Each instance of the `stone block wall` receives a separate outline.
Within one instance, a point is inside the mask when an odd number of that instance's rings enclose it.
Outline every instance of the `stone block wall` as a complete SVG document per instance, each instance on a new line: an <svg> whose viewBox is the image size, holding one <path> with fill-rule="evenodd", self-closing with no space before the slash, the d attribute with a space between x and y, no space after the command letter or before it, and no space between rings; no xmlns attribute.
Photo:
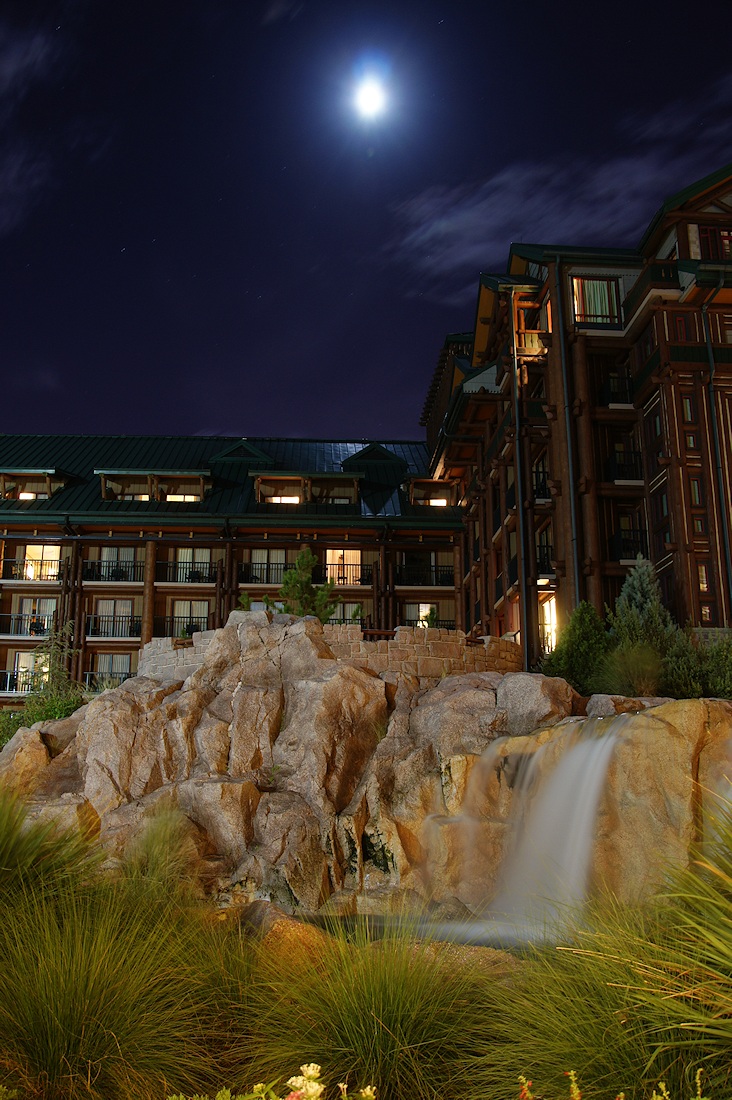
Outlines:
<svg viewBox="0 0 732 1100"><path fill-rule="evenodd" d="M496 671L501 673L521 671L522 656L520 647L511 641L490 637L481 639L480 644L468 643L463 632L438 628L398 627L393 639L373 641L364 640L360 626L348 624L326 624L323 629L325 639L337 659L376 673L402 673L425 678L437 678L458 673ZM184 645L177 639L154 639L141 649L137 674L159 679L184 679L200 667L215 631L194 632L190 643Z"/></svg>
<svg viewBox="0 0 732 1100"><path fill-rule="evenodd" d="M480 644L468 643L462 631L425 627L397 627L393 639L374 641L364 640L360 627L348 624L325 624L324 637L336 657L355 666L369 669L377 674L399 672L420 677L439 678L446 675L470 672L496 671L502 673L520 671L522 667L522 655L520 647L513 642L492 637L482 638Z"/></svg>
<svg viewBox="0 0 732 1100"><path fill-rule="evenodd" d="M196 632L184 643L177 639L165 638L156 638L141 648L137 675L165 680L174 679L185 679L200 667L215 631L209 630L201 632Z"/></svg>

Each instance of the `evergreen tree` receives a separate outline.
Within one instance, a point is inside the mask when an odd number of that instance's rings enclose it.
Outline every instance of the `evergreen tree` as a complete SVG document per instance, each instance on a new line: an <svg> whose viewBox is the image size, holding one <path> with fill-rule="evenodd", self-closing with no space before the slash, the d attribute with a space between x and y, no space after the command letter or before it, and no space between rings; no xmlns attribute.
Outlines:
<svg viewBox="0 0 732 1100"><path fill-rule="evenodd" d="M652 563L639 554L636 562L626 578L613 611L608 611L607 615L612 640L617 646L631 647L639 644L652 647L663 658L674 642L678 628L662 602L660 586Z"/></svg>
<svg viewBox="0 0 732 1100"><path fill-rule="evenodd" d="M282 586L276 598L272 600L265 597L265 601L272 609L298 616L316 616L323 624L331 618L340 601L340 595L334 595L335 583L332 579L321 585L317 586L312 583L312 574L318 562L316 557L308 547L298 554L293 566L284 573Z"/></svg>
<svg viewBox="0 0 732 1100"><path fill-rule="evenodd" d="M604 658L608 647L608 637L601 619L594 607L583 600L574 611L553 652L549 654L543 663L542 671L545 675L563 678L582 694L587 696L592 690L592 685L598 666Z"/></svg>

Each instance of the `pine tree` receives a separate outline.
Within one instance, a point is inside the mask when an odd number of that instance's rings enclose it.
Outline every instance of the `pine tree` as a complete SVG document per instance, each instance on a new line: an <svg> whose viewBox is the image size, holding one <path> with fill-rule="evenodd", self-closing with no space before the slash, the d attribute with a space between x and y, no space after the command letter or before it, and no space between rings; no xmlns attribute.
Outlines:
<svg viewBox="0 0 732 1100"><path fill-rule="evenodd" d="M673 643L678 629L669 612L663 605L660 587L653 564L639 555L625 580L613 612L608 611L608 620L613 641L619 646L629 647L640 644L652 647L663 658Z"/></svg>
<svg viewBox="0 0 732 1100"><path fill-rule="evenodd" d="M312 584L312 575L318 560L309 548L305 548L297 556L292 568L285 571L282 586L275 600L264 600L274 609L298 616L316 616L323 624L331 618L340 601L340 595L334 595L335 583L332 579L319 586Z"/></svg>
<svg viewBox="0 0 732 1100"><path fill-rule="evenodd" d="M601 619L594 607L583 600L575 609L553 652L548 655L543 664L542 671L546 676L556 676L564 679L584 696L593 690L592 685L598 666L604 658L608 647L608 637Z"/></svg>

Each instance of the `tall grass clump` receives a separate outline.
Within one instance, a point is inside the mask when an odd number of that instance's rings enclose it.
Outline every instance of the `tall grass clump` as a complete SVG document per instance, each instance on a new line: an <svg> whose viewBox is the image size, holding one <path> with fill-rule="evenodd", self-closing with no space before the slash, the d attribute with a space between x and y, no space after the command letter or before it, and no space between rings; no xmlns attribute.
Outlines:
<svg viewBox="0 0 732 1100"><path fill-rule="evenodd" d="M157 1100L173 1089L197 1092L222 1078L232 1068L225 1051L231 1014L227 999L240 992L221 971L225 954L219 929L169 877L157 881L149 866L143 891L138 874L122 872L115 880L100 875L91 861L67 873L58 873L54 861L42 858L54 842L45 829L25 819L23 825L21 871L12 878L13 888L5 891L0 936L4 996L0 998L0 1081L24 1095L51 1100ZM0 815L0 852L12 852L21 811Z"/></svg>
<svg viewBox="0 0 732 1100"><path fill-rule="evenodd" d="M326 1084L348 1081L350 1089L375 1085L379 1100L399 1100L408 1096L414 1100L471 1094L471 1083L466 1073L466 1063L484 1029L482 995L486 982L479 980L472 965L445 959L437 946L419 942L405 930L370 945L361 934L352 942L337 928L310 952L309 962L292 966L265 944L256 957L250 998L252 1029L248 1047L252 1080L272 1080L281 1076L283 1069L312 1059L326 1067Z"/></svg>

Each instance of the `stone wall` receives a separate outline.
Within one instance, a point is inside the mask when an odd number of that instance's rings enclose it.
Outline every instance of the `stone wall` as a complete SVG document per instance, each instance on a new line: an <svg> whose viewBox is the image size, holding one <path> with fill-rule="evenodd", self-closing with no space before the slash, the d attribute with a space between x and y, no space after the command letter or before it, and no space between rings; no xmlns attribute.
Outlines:
<svg viewBox="0 0 732 1100"><path fill-rule="evenodd" d="M360 627L346 624L324 626L324 637L336 657L352 665L370 670L378 674L386 672L400 672L421 677L439 677L457 673L495 671L502 673L518 671L522 668L521 648L513 642L492 637L481 639L479 644L467 642L463 632L438 628L397 626L394 639L375 641L364 640Z"/></svg>
<svg viewBox="0 0 732 1100"><path fill-rule="evenodd" d="M502 673L520 671L522 664L521 649L513 642L492 637L482 638L479 644L467 642L463 632L437 628L397 627L394 639L374 641L364 640L360 626L347 624L325 624L324 637L336 658L356 667L367 669L377 674L399 672L421 677L438 678L455 673L494 671ZM153 640L141 649L137 674L159 679L185 679L200 667L215 631L194 632L191 641L166 638Z"/></svg>
<svg viewBox="0 0 732 1100"><path fill-rule="evenodd" d="M211 630L195 632L191 639L182 640L167 638L156 638L141 648L138 666L137 675L163 680L176 679L185 679L201 666L208 647L216 632Z"/></svg>

